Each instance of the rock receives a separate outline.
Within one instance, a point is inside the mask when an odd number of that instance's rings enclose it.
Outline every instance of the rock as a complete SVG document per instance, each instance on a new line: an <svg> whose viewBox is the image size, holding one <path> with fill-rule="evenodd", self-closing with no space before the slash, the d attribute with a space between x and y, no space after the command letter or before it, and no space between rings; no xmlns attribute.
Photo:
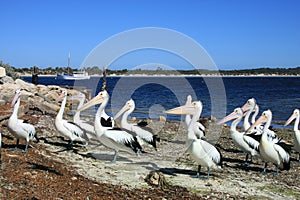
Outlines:
<svg viewBox="0 0 300 200"><path fill-rule="evenodd" d="M29 103L34 107L32 108L40 111L44 114L47 114L56 115L58 110L59 110L60 107L57 105L49 103L45 101L41 101L41 102L34 101L34 99L30 99Z"/></svg>
<svg viewBox="0 0 300 200"><path fill-rule="evenodd" d="M14 82L14 81L11 77L7 76L3 76L5 77L1 77L0 80L0 84L9 83L9 84L13 84Z"/></svg>
<svg viewBox="0 0 300 200"><path fill-rule="evenodd" d="M34 84L30 83L27 82L20 79L16 79L15 82L17 86L20 86L18 87L24 90L32 92L36 91L36 88Z"/></svg>
<svg viewBox="0 0 300 200"><path fill-rule="evenodd" d="M40 93L36 93L36 97L37 96L50 103L54 102L52 101L47 97Z"/></svg>
<svg viewBox="0 0 300 200"><path fill-rule="evenodd" d="M80 93L80 92L76 90L72 90L68 89L68 91L67 89L68 95L73 96L79 95Z"/></svg>
<svg viewBox="0 0 300 200"><path fill-rule="evenodd" d="M145 181L149 184L157 186L161 188L167 188L169 185L166 180L162 172L159 172L151 171L147 176L145 179Z"/></svg>
<svg viewBox="0 0 300 200"><path fill-rule="evenodd" d="M60 96L59 95L58 91L57 91L52 90L48 92L45 96L47 98L52 101L58 100L56 99Z"/></svg>
<svg viewBox="0 0 300 200"><path fill-rule="evenodd" d="M15 84L7 83L3 83L5 84L0 85L0 90L2 94L5 93L11 93L9 94L14 95L15 90L19 89L19 86Z"/></svg>
<svg viewBox="0 0 300 200"><path fill-rule="evenodd" d="M2 77L6 76L6 69L4 67L0 67L0 77Z"/></svg>
<svg viewBox="0 0 300 200"><path fill-rule="evenodd" d="M43 105L44 105L51 109L55 111L55 115L56 113L60 108L60 106L58 106L58 105L46 102L44 102Z"/></svg>
<svg viewBox="0 0 300 200"><path fill-rule="evenodd" d="M60 90L62 88L60 86L54 85L48 85L48 88L51 90Z"/></svg>
<svg viewBox="0 0 300 200"><path fill-rule="evenodd" d="M43 95L46 95L50 90L47 86L41 85L37 85L38 94L39 93Z"/></svg>
<svg viewBox="0 0 300 200"><path fill-rule="evenodd" d="M34 94L25 90L21 90L21 99L28 99L28 97L34 96Z"/></svg>
<svg viewBox="0 0 300 200"><path fill-rule="evenodd" d="M0 106L5 104L7 102L1 99L0 100Z"/></svg>

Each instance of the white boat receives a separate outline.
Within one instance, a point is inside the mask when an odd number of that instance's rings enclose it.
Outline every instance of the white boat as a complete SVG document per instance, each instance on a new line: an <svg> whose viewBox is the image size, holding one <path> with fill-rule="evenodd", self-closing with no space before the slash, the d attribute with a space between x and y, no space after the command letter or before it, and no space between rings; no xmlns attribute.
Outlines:
<svg viewBox="0 0 300 200"><path fill-rule="evenodd" d="M90 75L89 77L88 72L82 71L75 72L71 73L69 73L70 65L70 54L69 52L68 61L68 73L61 74L57 74L57 75L56 79L67 80L83 80L90 79Z"/></svg>
<svg viewBox="0 0 300 200"><path fill-rule="evenodd" d="M70 80L83 80L90 79L90 77L87 72L83 71L78 71L80 72L74 72L71 74L66 74L68 73L62 74L57 74L57 78L56 76L57 79Z"/></svg>

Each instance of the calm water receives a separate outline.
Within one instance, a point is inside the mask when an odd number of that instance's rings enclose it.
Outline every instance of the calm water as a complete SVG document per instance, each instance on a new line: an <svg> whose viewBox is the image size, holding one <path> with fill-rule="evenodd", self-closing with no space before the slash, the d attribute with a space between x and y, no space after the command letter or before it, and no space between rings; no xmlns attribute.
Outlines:
<svg viewBox="0 0 300 200"><path fill-rule="evenodd" d="M205 78L199 77L107 77L107 87L111 97L111 100L107 108L108 113L116 113L130 98L135 99L136 109L132 116L139 118L155 118L160 115L164 115L163 111L180 105L184 104L188 94L192 94L193 100L197 99L202 101L203 105L203 109L202 116L206 117L212 114L220 118L233 111L234 108L242 106L249 98L254 97L257 101L260 107L260 113L267 109L271 109L273 113L273 121L286 121L295 108L300 108L300 94L298 89L300 85L300 78L296 77L222 77L224 78L212 77ZM58 85L63 86L68 85L81 86L91 89L93 97L102 88L102 77L93 77L89 80L73 81L56 80L55 77L39 77L39 83L46 85ZM171 116L167 115L168 119L180 120L180 116ZM31 77L22 78L30 83Z"/></svg>

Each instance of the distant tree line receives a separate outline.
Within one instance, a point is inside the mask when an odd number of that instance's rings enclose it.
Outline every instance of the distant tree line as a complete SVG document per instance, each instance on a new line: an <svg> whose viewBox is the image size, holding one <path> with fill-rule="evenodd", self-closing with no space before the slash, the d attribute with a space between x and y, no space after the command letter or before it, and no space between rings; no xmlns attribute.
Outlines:
<svg viewBox="0 0 300 200"><path fill-rule="evenodd" d="M162 68L158 68L154 70L146 70L138 69L130 70L126 69L118 70L111 70L107 69L107 75L167 75L226 75L237 75L235 76L244 75L300 75L300 66L293 68L258 68L254 69L232 70L208 70L204 69L186 70L165 70ZM38 69L38 74L45 75L55 75L58 73L70 73L78 71L83 70L87 72L91 75L102 75L102 70L97 65L92 67L88 67L80 69L77 69L65 67L59 67L51 68L53 67L41 68ZM5 68L7 75L17 79L20 75L32 74L34 66L29 68L16 68L8 64L4 64L0 59L0 66Z"/></svg>

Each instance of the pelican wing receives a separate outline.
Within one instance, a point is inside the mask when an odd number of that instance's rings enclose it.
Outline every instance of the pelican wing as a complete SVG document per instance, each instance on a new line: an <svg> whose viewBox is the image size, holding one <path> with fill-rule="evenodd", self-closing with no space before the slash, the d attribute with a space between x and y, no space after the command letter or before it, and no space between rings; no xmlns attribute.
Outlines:
<svg viewBox="0 0 300 200"><path fill-rule="evenodd" d="M29 136L32 137L33 137L36 132L36 131L33 125L26 123L19 123L20 127L26 132L31 135Z"/></svg>
<svg viewBox="0 0 300 200"><path fill-rule="evenodd" d="M147 141L148 142L152 142L153 140L153 138L152 129L151 129L148 127L140 127L136 125L133 125L131 128L133 132L134 132L141 138Z"/></svg>
<svg viewBox="0 0 300 200"><path fill-rule="evenodd" d="M93 126L88 123L82 121L79 123L75 123L81 128L87 132L90 133L95 134L94 126Z"/></svg>
<svg viewBox="0 0 300 200"><path fill-rule="evenodd" d="M88 140L88 138L85 132L85 131L82 130L79 126L72 122L69 122L65 120L63 120L63 126L67 129L73 134L78 137L83 138L87 140Z"/></svg>
<svg viewBox="0 0 300 200"><path fill-rule="evenodd" d="M289 154L281 145L275 144L273 146L274 148L278 153L284 164L285 163L289 163L290 159L290 155Z"/></svg>
<svg viewBox="0 0 300 200"><path fill-rule="evenodd" d="M200 130L204 132L205 131L205 127L199 122L196 123L199 128L200 129L202 129Z"/></svg>
<svg viewBox="0 0 300 200"><path fill-rule="evenodd" d="M113 142L113 143L117 143L120 145L124 145L130 148L135 151L136 153L139 148L141 150L142 148L140 144L138 142L136 137L134 137L130 134L120 129L109 129L104 133L106 138L107 138Z"/></svg>
<svg viewBox="0 0 300 200"><path fill-rule="evenodd" d="M273 131L268 129L267 132L268 140L274 142L272 143L277 143L282 139L280 138L279 138L277 134Z"/></svg>
<svg viewBox="0 0 300 200"><path fill-rule="evenodd" d="M209 143L203 140L200 140L200 142L203 148L208 155L210 155L210 156L214 162L218 164L219 163L221 163L221 158L222 160L220 152L218 151L216 147L215 147Z"/></svg>
<svg viewBox="0 0 300 200"><path fill-rule="evenodd" d="M126 143L134 141L134 137L130 134L126 132L121 129L117 128L113 128L115 129L107 129L109 130L105 133L106 137L107 137L116 142L121 143Z"/></svg>
<svg viewBox="0 0 300 200"><path fill-rule="evenodd" d="M245 135L243 136L243 140L253 149L257 150L258 152L260 141L261 135L249 134L250 135Z"/></svg>

